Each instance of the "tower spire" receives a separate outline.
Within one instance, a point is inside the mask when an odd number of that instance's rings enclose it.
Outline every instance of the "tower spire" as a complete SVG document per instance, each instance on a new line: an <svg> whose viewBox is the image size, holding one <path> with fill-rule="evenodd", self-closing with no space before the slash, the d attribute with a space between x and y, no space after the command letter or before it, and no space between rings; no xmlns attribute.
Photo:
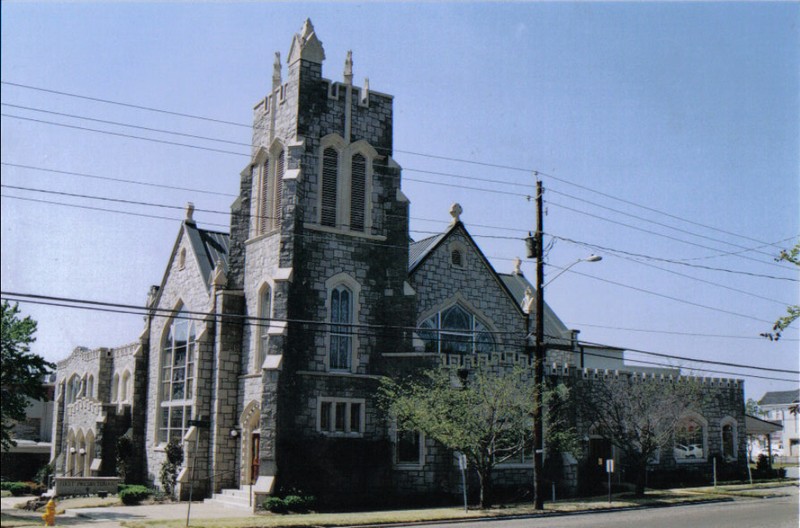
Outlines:
<svg viewBox="0 0 800 528"><path fill-rule="evenodd" d="M313 26L310 19L306 19L301 29L300 33L294 35L287 62L291 65L301 59L321 65L325 58L324 50L321 42L317 37Z"/></svg>

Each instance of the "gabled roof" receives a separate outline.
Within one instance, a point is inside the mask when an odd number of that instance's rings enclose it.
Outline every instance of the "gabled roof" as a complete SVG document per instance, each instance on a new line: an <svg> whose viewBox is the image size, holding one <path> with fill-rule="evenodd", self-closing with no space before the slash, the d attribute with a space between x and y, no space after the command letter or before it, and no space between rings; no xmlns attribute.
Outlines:
<svg viewBox="0 0 800 528"><path fill-rule="evenodd" d="M442 240L443 240L449 231L449 229L447 232L432 236L416 242L411 242L409 246L409 272L413 271L437 245Z"/></svg>
<svg viewBox="0 0 800 528"><path fill-rule="evenodd" d="M206 289L210 291L212 275L218 260L222 262L224 273L228 272L228 257L229 235L225 233L201 229L192 221L184 220L182 224L171 253L157 294L152 301L152 306L158 306L169 274L176 257L181 239L184 233L189 241L189 245L195 255Z"/></svg>
<svg viewBox="0 0 800 528"><path fill-rule="evenodd" d="M782 391L774 391L765 393L764 395L758 403L760 405L776 405L796 403L800 402L800 389L794 389L796 390Z"/></svg>
<svg viewBox="0 0 800 528"><path fill-rule="evenodd" d="M493 275L501 289L505 292L514 303L520 314L524 315L520 302L512 293L478 246L461 221L454 221L445 232L422 240L418 242L411 242L409 249L409 275L413 274L416 269L425 261L430 254L456 231L460 231L467 240L488 270Z"/></svg>
<svg viewBox="0 0 800 528"><path fill-rule="evenodd" d="M192 248L196 254L202 275L207 285L210 284L210 280L217 261L221 261L223 266L223 270L227 275L228 269L228 255L229 235L225 233L201 229L196 226L195 223L185 223L186 232Z"/></svg>

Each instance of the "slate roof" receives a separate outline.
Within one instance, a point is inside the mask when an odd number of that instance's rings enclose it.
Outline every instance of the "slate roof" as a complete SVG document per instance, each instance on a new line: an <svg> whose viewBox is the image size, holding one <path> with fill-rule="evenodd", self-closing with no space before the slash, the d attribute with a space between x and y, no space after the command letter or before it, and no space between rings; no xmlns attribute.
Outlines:
<svg viewBox="0 0 800 528"><path fill-rule="evenodd" d="M409 243L409 264L408 268L411 272L446 235L449 231L429 237L419 241Z"/></svg>
<svg viewBox="0 0 800 528"><path fill-rule="evenodd" d="M764 395L758 403L760 405L776 405L796 403L800 401L800 389L794 389L796 390L782 391L774 391L765 393Z"/></svg>
<svg viewBox="0 0 800 528"><path fill-rule="evenodd" d="M225 233L201 229L192 223L185 223L186 231L192 247L196 255L204 279L208 286L212 274L218 260L222 261L224 271L227 275L228 269L228 259L229 235Z"/></svg>
<svg viewBox="0 0 800 528"><path fill-rule="evenodd" d="M566 325L562 322L551 308L545 302L544 307L544 328L545 340L551 344L556 343L566 345L571 345L571 332ZM510 274L498 273L498 275L514 298L521 306L527 287L534 291L534 286L521 274ZM561 339L554 339L554 335Z"/></svg>

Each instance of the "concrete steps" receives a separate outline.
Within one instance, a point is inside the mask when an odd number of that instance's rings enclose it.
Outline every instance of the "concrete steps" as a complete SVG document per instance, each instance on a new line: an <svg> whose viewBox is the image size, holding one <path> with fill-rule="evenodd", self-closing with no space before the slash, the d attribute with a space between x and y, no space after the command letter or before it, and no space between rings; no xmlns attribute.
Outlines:
<svg viewBox="0 0 800 528"><path fill-rule="evenodd" d="M250 486L240 489L224 489L219 493L215 493L212 498L203 500L207 504L213 504L228 508L250 511L253 511L254 507L250 500Z"/></svg>

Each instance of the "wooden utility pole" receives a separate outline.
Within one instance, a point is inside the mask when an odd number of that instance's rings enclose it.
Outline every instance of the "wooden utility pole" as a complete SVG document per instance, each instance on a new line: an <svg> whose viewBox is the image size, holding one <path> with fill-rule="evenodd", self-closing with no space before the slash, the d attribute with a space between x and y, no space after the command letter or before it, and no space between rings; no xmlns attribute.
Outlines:
<svg viewBox="0 0 800 528"><path fill-rule="evenodd" d="M543 289L544 279L543 246L543 189L541 181L537 181L537 221L535 237L536 277L536 314L534 360L534 381L535 385L533 407L534 432L533 436L534 450L534 508L542 511L544 500L543 469L544 442L543 433L543 418L544 364L546 357L546 350L544 342L544 293Z"/></svg>

